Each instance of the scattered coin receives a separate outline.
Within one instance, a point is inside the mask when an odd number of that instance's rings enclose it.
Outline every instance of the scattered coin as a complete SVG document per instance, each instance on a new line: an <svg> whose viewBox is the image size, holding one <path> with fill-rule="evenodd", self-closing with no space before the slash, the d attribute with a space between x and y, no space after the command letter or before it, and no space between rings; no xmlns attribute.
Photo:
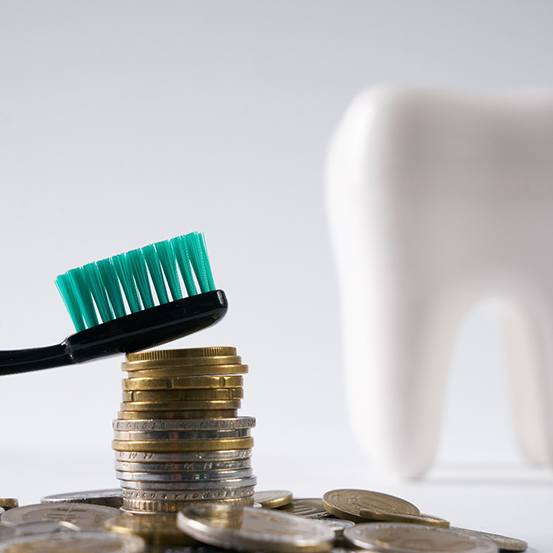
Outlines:
<svg viewBox="0 0 553 553"><path fill-rule="evenodd" d="M345 529L355 526L355 523L351 521L332 517L328 517L324 518L320 518L318 522L325 525L333 531L336 537L341 537Z"/></svg>
<svg viewBox="0 0 553 553"><path fill-rule="evenodd" d="M74 524L66 522L29 522L27 523L9 525L5 524L0 525L0 542L9 539L22 536L26 536L40 534L51 534L60 532L77 531L81 530Z"/></svg>
<svg viewBox="0 0 553 553"><path fill-rule="evenodd" d="M17 508L19 505L18 499L14 498L0 498L0 508L4 510L8 510L13 508Z"/></svg>
<svg viewBox="0 0 553 553"><path fill-rule="evenodd" d="M293 499L291 503L281 509L287 513L302 517L317 519L329 517L329 513L325 509L322 500L318 498L302 498L298 499Z"/></svg>
<svg viewBox="0 0 553 553"><path fill-rule="evenodd" d="M287 490L271 490L269 491L259 491L254 493L254 501L260 503L263 508L279 508L288 505L292 502L293 494Z"/></svg>
<svg viewBox="0 0 553 553"><path fill-rule="evenodd" d="M325 509L335 517L351 520L355 522L362 522L365 520L361 513L361 508L373 512L378 512L394 514L420 515L419 509L414 505L409 502L397 497L382 493L365 490L353 489L337 489L325 493L323 497L323 504Z"/></svg>
<svg viewBox="0 0 553 553"><path fill-rule="evenodd" d="M383 522L400 522L445 528L449 528L451 524L447 520L429 515L424 514L414 515L378 511L374 510L370 510L362 508L360 511L360 515L364 520L369 521L373 520Z"/></svg>
<svg viewBox="0 0 553 553"><path fill-rule="evenodd" d="M140 515L122 514L114 518L106 521L105 526L107 530L124 534L131 534L141 537L148 545L187 545L196 543L194 540L185 534L177 527L176 520L176 514L148 514Z"/></svg>
<svg viewBox="0 0 553 553"><path fill-rule="evenodd" d="M262 551L268 553L295 553L308 552L313 553L329 551L334 538L334 533L326 527L315 522L290 515L283 511L271 509L260 509L212 504L193 504L178 512L177 525L186 533L201 542L229 549L236 549L240 551Z"/></svg>
<svg viewBox="0 0 553 553"><path fill-rule="evenodd" d="M59 522L64 521L74 524L82 530L93 530L102 528L106 520L115 516L120 512L116 509L110 507L98 505L81 503L57 503L53 504L37 504L29 505L12 509L2 514L1 520L8 523L17 524L32 522Z"/></svg>
<svg viewBox="0 0 553 553"><path fill-rule="evenodd" d="M515 538L513 538L497 534L461 528L454 527L450 528L455 531L475 536L482 536L491 540L496 544L500 551L505 552L522 552L527 550L528 546L526 541Z"/></svg>
<svg viewBox="0 0 553 553"><path fill-rule="evenodd" d="M41 499L41 503L45 504L54 503L65 503L69 502L74 503L87 503L107 506L115 508L120 508L122 504L121 490L117 488L115 489L108 489L73 492L46 496Z"/></svg>
<svg viewBox="0 0 553 553"><path fill-rule="evenodd" d="M363 523L344 530L344 537L355 546L370 550L385 551L392 553L443 553L450 552L461 553L497 553L497 546L488 538L478 537L453 531L454 530L418 525L395 523Z"/></svg>
<svg viewBox="0 0 553 553"><path fill-rule="evenodd" d="M97 532L63 532L53 534L49 533L30 536L17 537L0 543L0 553L142 553L145 549L145 542L137 536L126 536L113 533L96 531Z"/></svg>

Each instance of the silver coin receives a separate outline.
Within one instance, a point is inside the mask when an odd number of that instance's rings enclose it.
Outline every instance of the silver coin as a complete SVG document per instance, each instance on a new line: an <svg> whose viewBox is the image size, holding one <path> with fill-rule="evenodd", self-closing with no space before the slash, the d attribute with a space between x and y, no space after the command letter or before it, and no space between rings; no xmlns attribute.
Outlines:
<svg viewBox="0 0 553 553"><path fill-rule="evenodd" d="M195 473L184 473L180 472L168 473L133 472L121 471L116 471L116 479L126 481L151 482L164 482L168 483L177 482L189 482L212 481L251 477L253 472L251 468L239 470L233 470L215 471Z"/></svg>
<svg viewBox="0 0 553 553"><path fill-rule="evenodd" d="M355 526L354 522L347 520L340 519L332 517L326 517L317 520L318 523L323 524L329 528L333 531L336 537L342 536L345 529Z"/></svg>
<svg viewBox="0 0 553 553"><path fill-rule="evenodd" d="M488 538L496 544L500 551L509 552L523 552L528 548L528 544L526 541L497 534L454 527L449 529L459 532L475 536Z"/></svg>
<svg viewBox="0 0 553 553"><path fill-rule="evenodd" d="M149 482L121 481L121 489L147 490L151 491L156 490L171 490L169 491L185 490L189 491L194 490L206 490L227 489L247 487L251 487L255 486L257 481L256 477L252 476L253 477L235 478L196 482Z"/></svg>
<svg viewBox="0 0 553 553"><path fill-rule="evenodd" d="M229 450L222 450L198 452L180 452L162 453L140 452L127 452L121 451L115 452L117 460L131 462L150 462L154 463L175 462L194 462L247 459L252 456L252 450L251 449Z"/></svg>
<svg viewBox="0 0 553 553"><path fill-rule="evenodd" d="M234 430L255 427L256 421L254 417L242 416L244 417L208 419L172 419L150 420L125 420L117 419L113 421L113 429L117 431L139 431L143 432L156 431L173 431L196 430Z"/></svg>
<svg viewBox="0 0 553 553"><path fill-rule="evenodd" d="M291 503L283 507L282 510L290 514L306 518L311 518L316 519L327 518L331 516L324 508L322 499L318 498L301 498L297 499L293 499Z"/></svg>
<svg viewBox="0 0 553 553"><path fill-rule="evenodd" d="M52 495L46 496L41 499L41 503L45 504L50 503L61 503L65 502L78 503L87 503L101 505L118 508L122 505L121 491L118 487L114 489L108 489L85 491L81 491Z"/></svg>
<svg viewBox="0 0 553 553"><path fill-rule="evenodd" d="M235 430L202 430L180 431L114 431L114 439L121 440L165 440L169 441L180 440L197 440L212 439L233 438L250 437L250 429L237 429Z"/></svg>
<svg viewBox="0 0 553 553"><path fill-rule="evenodd" d="M177 524L183 532L202 542L221 547L243 551L263 551L269 553L299 553L306 550L312 553L329 551L334 538L334 532L314 521L290 515L277 509L260 509L212 504L203 505L193 504L182 509L177 516Z"/></svg>
<svg viewBox="0 0 553 553"><path fill-rule="evenodd" d="M119 471L159 473L172 472L201 472L223 470L237 470L251 468L251 462L249 458L242 460L220 461L197 462L179 463L141 463L118 461L115 462L115 468Z"/></svg>
<svg viewBox="0 0 553 553"><path fill-rule="evenodd" d="M141 553L145 551L145 544L143 540L136 536L118 534L100 531L93 532L74 532L48 533L29 536L16 537L0 543L0 552L15 551L24 551L28 553L73 553L77 550L81 553Z"/></svg>
<svg viewBox="0 0 553 553"><path fill-rule="evenodd" d="M83 530L92 530L102 528L105 521L117 515L119 511L111 507L91 504L77 503L56 503L54 504L35 504L17 508L11 509L2 514L2 521L14 524L19 524L33 522L59 522L63 521L71 523Z"/></svg>
<svg viewBox="0 0 553 553"><path fill-rule="evenodd" d="M77 532L81 530L74 524L66 522L28 522L30 523L14 524L9 524L5 523L0 525L0 541L10 539L21 536L25 536L39 534L51 534L60 532L77 531Z"/></svg>
<svg viewBox="0 0 553 553"><path fill-rule="evenodd" d="M245 487L202 490L148 490L128 489L122 488L123 500L123 507L126 508L127 500L164 501L182 501L203 500L234 499L245 498L253 496L255 487L253 486L243 486Z"/></svg>
<svg viewBox="0 0 553 553"><path fill-rule="evenodd" d="M454 551L458 553L497 553L497 546L489 539L469 535L447 529L418 525L398 523L373 523L359 523L353 527L344 530L344 537L355 546L371 550L385 550L391 553L442 553L446 551Z"/></svg>

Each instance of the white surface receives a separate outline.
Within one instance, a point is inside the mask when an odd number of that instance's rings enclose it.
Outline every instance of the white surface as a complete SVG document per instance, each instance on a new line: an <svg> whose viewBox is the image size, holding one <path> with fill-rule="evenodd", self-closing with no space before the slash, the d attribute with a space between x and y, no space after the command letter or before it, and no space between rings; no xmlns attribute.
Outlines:
<svg viewBox="0 0 553 553"><path fill-rule="evenodd" d="M330 134L350 99L360 89L377 82L408 82L476 90L507 90L550 83L553 34L549 31L553 7L550 2L493 0L485 2L416 0L348 1L155 1L116 2L4 0L0 5L0 174L2 255L0 334L4 348L48 344L71 332L70 321L52 283L56 274L75 265L194 229L205 230L217 281L227 291L232 306L224 323L181 344L237 344L250 367L243 412L259 417L256 444L261 485L294 485L300 493L317 493L332 485L360 484L369 472L349 429L342 380L336 283L323 206L323 165ZM0 494L35 498L44 493L105 486L113 483L110 424L120 398L119 359L0 380ZM506 398L506 369L491 322L479 311L470 315L454 364L440 459L452 462L513 462L517 461ZM537 521L520 516L520 524L550 528L549 512ZM524 496L511 508L533 513L532 496ZM312 455L311 463L297 462L297 452ZM488 517L468 502L465 511ZM550 488L536 486L535 494L550 494ZM439 503L424 506L440 515ZM340 452L339 464L332 457L332 451Z"/></svg>
<svg viewBox="0 0 553 553"><path fill-rule="evenodd" d="M461 320L481 300L494 298L498 326L504 335L511 386L511 402L518 439L527 458L534 463L553 465L553 436L550 375L553 347L553 277L549 254L553 225L553 92L539 94L471 95L442 90L401 87L374 87L358 94L350 104L333 137L327 165L327 203L338 268L342 305L344 362L352 427L373 465L396 476L421 476L431 467L439 447L449 366Z"/></svg>

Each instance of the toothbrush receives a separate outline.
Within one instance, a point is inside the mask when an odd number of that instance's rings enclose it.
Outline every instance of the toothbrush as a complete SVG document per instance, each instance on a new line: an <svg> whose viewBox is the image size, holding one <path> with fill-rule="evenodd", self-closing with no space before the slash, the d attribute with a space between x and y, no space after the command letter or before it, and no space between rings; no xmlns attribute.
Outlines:
<svg viewBox="0 0 553 553"><path fill-rule="evenodd" d="M79 363L114 354L143 350L195 332L215 323L225 315L227 308L226 294L215 287L203 234L195 232L153 244L73 269L57 277L56 283L77 332L69 336L59 344L45 347L0 352L0 375L14 374Z"/></svg>

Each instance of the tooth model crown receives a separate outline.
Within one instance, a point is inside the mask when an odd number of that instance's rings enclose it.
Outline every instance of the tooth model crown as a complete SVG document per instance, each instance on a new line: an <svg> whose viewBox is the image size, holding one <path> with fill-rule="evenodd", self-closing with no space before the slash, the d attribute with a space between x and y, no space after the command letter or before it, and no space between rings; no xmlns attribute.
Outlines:
<svg viewBox="0 0 553 553"><path fill-rule="evenodd" d="M506 321L508 356L518 397L514 405L516 428L523 451L532 462L551 463L553 459L553 427L546 422L553 419L553 402L547 402L553 380L541 377L553 364L553 317L551 241L553 227L553 96L525 94L492 98L422 90L373 89L358 96L349 107L332 140L327 167L327 198L341 293L346 382L354 431L375 466L395 476L413 477L422 475L430 466L437 450L447 366L459 320L475 303L491 295L507 299Z"/></svg>

